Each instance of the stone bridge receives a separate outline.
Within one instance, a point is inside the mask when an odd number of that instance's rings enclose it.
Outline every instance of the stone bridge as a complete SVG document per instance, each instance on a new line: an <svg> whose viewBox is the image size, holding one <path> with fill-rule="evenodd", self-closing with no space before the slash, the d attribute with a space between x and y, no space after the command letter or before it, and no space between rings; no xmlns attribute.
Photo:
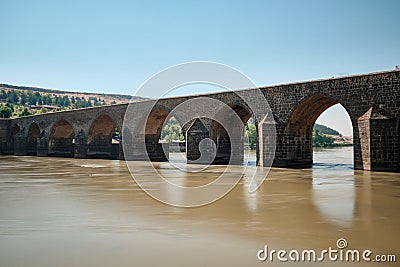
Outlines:
<svg viewBox="0 0 400 267"><path fill-rule="evenodd" d="M274 117L277 137L275 158L272 166L283 167L310 167L313 161L312 140L312 128L317 118L330 106L340 103L347 111L353 125L354 153L354 169L385 171L400 171L400 70L383 72L263 87L259 88L269 103ZM115 105L50 113L11 119L0 119L0 154L74 157L79 158L99 158L124 159L121 142L113 141L114 128L122 129L127 104ZM198 143L200 139L207 138L214 140L217 148L215 163L223 164L229 162L231 142L221 126L206 120L198 119L182 127L187 137L187 159L195 159L199 157ZM153 162L167 160L168 154L159 141L163 124L172 108L189 99L200 96L191 96L160 99L151 112L145 127L145 136L147 151L139 151L137 155L146 153ZM230 92L206 94L206 96L221 101L229 106L238 114L244 125L253 114L237 93ZM258 164L263 166L267 160L264 151L265 147L262 129L258 129L259 134L257 160ZM132 105L139 105L144 102L137 102Z"/></svg>

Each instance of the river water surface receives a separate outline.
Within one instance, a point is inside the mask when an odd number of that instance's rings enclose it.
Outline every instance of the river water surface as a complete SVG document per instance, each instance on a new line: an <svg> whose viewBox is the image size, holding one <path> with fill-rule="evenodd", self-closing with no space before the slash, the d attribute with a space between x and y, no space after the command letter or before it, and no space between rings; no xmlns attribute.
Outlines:
<svg viewBox="0 0 400 267"><path fill-rule="evenodd" d="M400 257L400 174L352 170L352 147L321 149L314 152L314 167L310 169L293 169L273 168L257 193L249 194L243 181L226 196L213 204L198 208L182 208L170 207L152 199L136 185L123 161L78 159L0 156L0 266L210 266L266 266L281 265L278 260L261 262L256 253L267 245L269 249L301 250L310 249L320 251L329 247L337 249L336 242L338 238L346 238L349 248L361 250L370 249L374 254L396 254L397 263L368 263L369 266L399 266ZM311 263L288 262L292 266L328 265L337 266L366 266L366 262L354 263L326 261ZM202 184L207 177L197 174L185 174L181 179L190 180L191 185ZM169 163L154 163L161 169ZM214 170L224 169L224 166L213 166Z"/></svg>

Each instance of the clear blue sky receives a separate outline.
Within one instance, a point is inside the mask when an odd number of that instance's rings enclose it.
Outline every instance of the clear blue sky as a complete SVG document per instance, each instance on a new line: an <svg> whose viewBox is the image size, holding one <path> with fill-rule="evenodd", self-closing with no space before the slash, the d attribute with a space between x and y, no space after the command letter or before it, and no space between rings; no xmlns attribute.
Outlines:
<svg viewBox="0 0 400 267"><path fill-rule="evenodd" d="M189 61L214 61L229 65L245 73L258 85L265 85L392 69L400 62L400 42L399 25L400 1L370 1L364 0L328 1L133 1L34 1L0 0L1 17L0 30L0 83L6 83L78 91L134 94L137 88L150 76L169 66Z"/></svg>

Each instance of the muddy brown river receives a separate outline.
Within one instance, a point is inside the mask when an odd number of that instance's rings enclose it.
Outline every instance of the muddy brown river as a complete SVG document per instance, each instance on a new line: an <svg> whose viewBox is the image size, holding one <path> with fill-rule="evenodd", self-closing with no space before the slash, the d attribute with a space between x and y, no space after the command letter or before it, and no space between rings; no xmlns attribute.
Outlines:
<svg viewBox="0 0 400 267"><path fill-rule="evenodd" d="M273 168L259 190L250 195L243 180L228 195L216 202L199 208L180 208L168 206L152 199L135 184L124 161L105 160L0 156L0 267L46 266L263 266L287 265L292 266L400 266L400 174L352 170L352 147L314 150L314 166L310 169L289 169ZM206 177L197 173L181 175L176 171L176 178L192 185L203 184ZM346 261L344 256L349 249L360 251L360 261L352 260ZM322 260L317 260L329 247L338 251L336 260L329 259L327 252ZM308 261L307 257L302 260L303 250L316 250L317 259ZM166 163L154 163L156 167L165 172L174 172ZM347 243L346 248L338 249L337 239L344 239ZM260 257L270 256L271 250L282 251L279 260L277 252L263 261ZM370 255L362 260L362 253L366 250L372 251ZM213 170L222 170L225 166L212 166ZM299 250L299 259L296 253L292 250ZM344 255L340 261L340 250Z"/></svg>

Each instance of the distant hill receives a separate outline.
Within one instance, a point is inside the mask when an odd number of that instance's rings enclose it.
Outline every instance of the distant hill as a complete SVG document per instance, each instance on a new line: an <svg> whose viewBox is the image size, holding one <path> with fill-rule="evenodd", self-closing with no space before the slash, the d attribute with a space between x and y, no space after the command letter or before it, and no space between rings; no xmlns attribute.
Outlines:
<svg viewBox="0 0 400 267"><path fill-rule="evenodd" d="M353 138L350 136L344 136L337 131L324 125L316 124L315 123L313 130L313 137L312 139L314 148L315 147L328 147L345 146L349 146L353 145Z"/></svg>
<svg viewBox="0 0 400 267"><path fill-rule="evenodd" d="M337 136L342 135L337 131L324 125L316 124L314 124L313 131L314 132L319 132L323 134L329 135L333 135Z"/></svg>
<svg viewBox="0 0 400 267"><path fill-rule="evenodd" d="M118 104L127 103L131 100L132 96L123 94L112 94L80 92L67 91L63 90L48 89L36 87L20 86L5 84L0 84L0 90L6 90L4 91L12 90L16 90L28 92L34 92L32 93L38 92L42 94L48 94L61 96L68 96L70 99L73 95L76 98L84 98L87 100L96 98L104 100L106 104ZM145 100L148 98L133 96L133 100L142 101L140 100Z"/></svg>
<svg viewBox="0 0 400 267"><path fill-rule="evenodd" d="M92 107L99 106L119 104L129 103L130 100L135 101L140 101L148 99L148 98L119 94L104 94L98 93L76 92L61 90L47 89L35 87L18 86L6 84L0 84L0 118L18 117L64 110L69 110Z"/></svg>

